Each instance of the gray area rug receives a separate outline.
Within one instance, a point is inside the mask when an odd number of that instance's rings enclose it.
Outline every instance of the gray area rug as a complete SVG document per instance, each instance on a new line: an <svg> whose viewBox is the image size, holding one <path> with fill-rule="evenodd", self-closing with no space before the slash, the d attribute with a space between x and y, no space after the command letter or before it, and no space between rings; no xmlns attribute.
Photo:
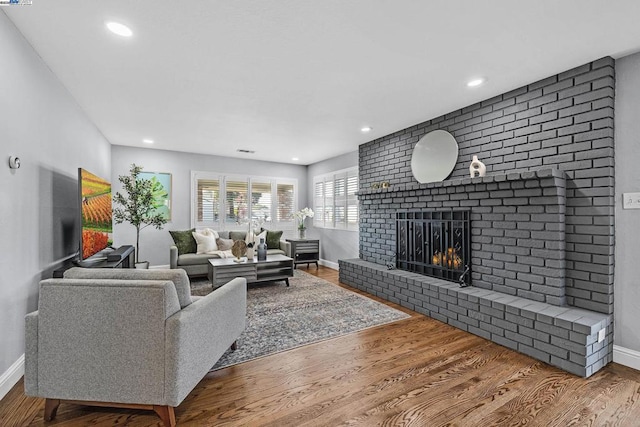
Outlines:
<svg viewBox="0 0 640 427"><path fill-rule="evenodd" d="M335 285L299 270L295 270L294 277L290 279L290 288L282 281L249 285L247 296L247 327L238 340L238 347L236 351L227 351L211 370L215 370L297 347L344 335L372 327L411 317L405 313ZM205 295L213 290L207 279L193 279L191 285L193 295Z"/></svg>

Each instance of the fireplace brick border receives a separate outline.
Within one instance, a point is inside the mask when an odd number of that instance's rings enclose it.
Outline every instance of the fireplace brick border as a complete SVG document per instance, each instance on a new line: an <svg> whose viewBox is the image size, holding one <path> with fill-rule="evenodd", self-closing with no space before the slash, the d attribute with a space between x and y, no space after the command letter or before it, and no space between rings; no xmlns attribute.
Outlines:
<svg viewBox="0 0 640 427"><path fill-rule="evenodd" d="M588 377L612 361L613 343L613 316L572 307L560 307L475 287L460 288L457 284L440 279L400 270L389 270L377 264L358 259L339 260L339 276L341 282L366 292L484 338L579 376ZM598 332L605 329L605 339L598 343Z"/></svg>

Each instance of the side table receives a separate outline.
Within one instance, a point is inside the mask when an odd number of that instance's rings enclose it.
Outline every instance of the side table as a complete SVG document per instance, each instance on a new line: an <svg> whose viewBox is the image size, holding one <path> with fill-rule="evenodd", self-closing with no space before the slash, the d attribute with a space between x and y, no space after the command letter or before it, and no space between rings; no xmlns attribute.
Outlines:
<svg viewBox="0 0 640 427"><path fill-rule="evenodd" d="M319 255L320 244L318 239L307 239L293 238L285 240L291 244L291 252L290 256L294 259L294 268L299 264L307 264L307 268L312 263L316 263L316 268L318 268Z"/></svg>

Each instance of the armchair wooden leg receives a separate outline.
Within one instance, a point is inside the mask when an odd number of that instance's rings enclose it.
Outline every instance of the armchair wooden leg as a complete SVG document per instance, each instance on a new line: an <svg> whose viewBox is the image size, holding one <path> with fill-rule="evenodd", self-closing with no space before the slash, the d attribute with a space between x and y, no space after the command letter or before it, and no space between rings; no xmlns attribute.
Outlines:
<svg viewBox="0 0 640 427"><path fill-rule="evenodd" d="M166 427L176 427L176 420L175 416L174 407L168 406L161 406L153 405L153 409L162 421Z"/></svg>
<svg viewBox="0 0 640 427"><path fill-rule="evenodd" d="M56 415L57 411L58 408L60 404L60 400L58 399L47 399L49 398L45 399L45 409L44 418L46 421L50 421L54 419Z"/></svg>
<svg viewBox="0 0 640 427"><path fill-rule="evenodd" d="M70 403L89 406L108 407L149 410L153 410L159 417L166 427L176 427L176 421L174 407L168 406L141 404L127 404L108 402L78 401L65 401L65 403ZM61 402L59 399L47 399L45 401L45 412L44 417L45 421L51 421L55 418L57 410Z"/></svg>
<svg viewBox="0 0 640 427"><path fill-rule="evenodd" d="M235 351L237 348L237 341L234 341L231 346L232 347L230 347L232 351Z"/></svg>

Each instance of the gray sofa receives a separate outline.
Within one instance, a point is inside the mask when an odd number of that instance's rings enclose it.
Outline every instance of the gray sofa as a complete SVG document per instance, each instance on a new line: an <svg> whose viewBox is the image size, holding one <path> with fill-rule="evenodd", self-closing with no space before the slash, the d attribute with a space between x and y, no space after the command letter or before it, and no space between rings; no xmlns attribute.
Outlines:
<svg viewBox="0 0 640 427"><path fill-rule="evenodd" d="M208 265L207 260L213 258L219 258L219 256L214 254L202 254L188 253L179 255L177 246L173 244L170 248L170 268L175 269L179 268L185 270L189 277L204 276L208 275ZM290 243L280 239L280 249L267 249L267 255L280 254L290 256ZM220 238L228 239L231 232L243 239L246 237L246 231L218 231Z"/></svg>
<svg viewBox="0 0 640 427"><path fill-rule="evenodd" d="M179 405L229 347L235 348L235 342L245 328L246 316L246 279L236 278L204 297L191 297L189 279L183 270L91 269L73 268L65 272L64 278L41 280L38 311L26 315L25 390L26 395L46 398L45 419L54 419L60 400L79 401L88 405L126 407L155 410L167 426L175 425L174 407Z"/></svg>

